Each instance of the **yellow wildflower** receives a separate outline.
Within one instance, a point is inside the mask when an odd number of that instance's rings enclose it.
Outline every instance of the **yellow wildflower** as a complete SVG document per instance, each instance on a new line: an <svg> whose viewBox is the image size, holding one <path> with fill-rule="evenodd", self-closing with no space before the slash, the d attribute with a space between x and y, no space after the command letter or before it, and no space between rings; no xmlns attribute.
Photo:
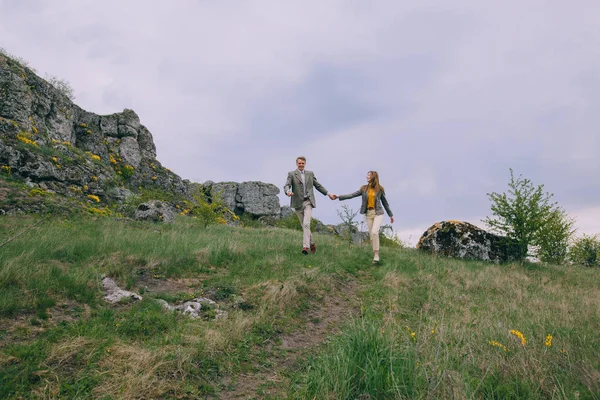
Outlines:
<svg viewBox="0 0 600 400"><path fill-rule="evenodd" d="M511 330L508 332L520 339L522 346L525 346L527 342L525 337L524 336L520 331L516 330Z"/></svg>
<svg viewBox="0 0 600 400"><path fill-rule="evenodd" d="M547 347L551 347L552 345L552 339L553 339L552 335L548 334L545 340L545 346Z"/></svg>
<svg viewBox="0 0 600 400"><path fill-rule="evenodd" d="M488 342L490 343L489 344L493 346L493 347L497 347L501 349L505 352L508 352L508 349L502 344L496 341L492 340Z"/></svg>
<svg viewBox="0 0 600 400"><path fill-rule="evenodd" d="M26 132L20 132L17 136L16 138L20 141L27 144L32 145L37 147L38 145L35 141L31 139L32 135L30 133Z"/></svg>

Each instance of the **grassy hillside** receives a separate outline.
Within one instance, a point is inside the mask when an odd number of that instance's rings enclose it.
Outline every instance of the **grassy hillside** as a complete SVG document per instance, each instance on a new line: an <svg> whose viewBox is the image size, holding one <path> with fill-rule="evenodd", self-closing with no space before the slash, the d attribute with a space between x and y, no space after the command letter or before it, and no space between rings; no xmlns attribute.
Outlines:
<svg viewBox="0 0 600 400"><path fill-rule="evenodd" d="M0 398L130 398L401 399L478 398L501 399L597 399L600 395L600 275L597 269L532 265L494 265L437 258L410 249L382 248L383 266L372 267L370 247L353 246L329 236L317 236L318 254L307 256L300 254L301 231L272 228L247 228L212 225L205 229L184 218L169 226L106 218L78 219L1 216L0 227ZM196 321L161 309L157 297L175 303L197 296L211 297L229 316L217 320L209 309ZM108 305L102 300L101 276L112 276L121 286L144 296L142 302Z"/></svg>

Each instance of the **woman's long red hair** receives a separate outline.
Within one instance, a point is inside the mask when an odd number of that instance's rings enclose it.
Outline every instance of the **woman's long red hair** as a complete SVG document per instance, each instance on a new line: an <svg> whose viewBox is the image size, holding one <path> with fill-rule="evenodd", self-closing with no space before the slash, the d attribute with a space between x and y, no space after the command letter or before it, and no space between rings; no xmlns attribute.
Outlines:
<svg viewBox="0 0 600 400"><path fill-rule="evenodd" d="M375 171L371 171L367 172L371 175L371 178L367 184L361 187L362 191L366 191L369 189L373 189L376 193L385 191L384 190L384 188L380 185L379 180L379 176L377 172Z"/></svg>

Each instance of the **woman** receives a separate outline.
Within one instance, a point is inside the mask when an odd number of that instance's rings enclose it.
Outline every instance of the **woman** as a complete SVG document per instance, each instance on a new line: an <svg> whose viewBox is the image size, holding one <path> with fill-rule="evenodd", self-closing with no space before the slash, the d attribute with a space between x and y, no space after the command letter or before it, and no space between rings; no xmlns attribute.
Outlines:
<svg viewBox="0 0 600 400"><path fill-rule="evenodd" d="M394 223L394 219L393 214L386 199L384 188L380 185L377 171L369 171L366 176L367 180L367 184L363 186L357 191L347 195L335 196L341 201L357 197L362 195L362 201L360 213L365 214L374 255L373 264L380 264L379 253L379 232L384 216L384 208L388 215L391 219L391 223Z"/></svg>

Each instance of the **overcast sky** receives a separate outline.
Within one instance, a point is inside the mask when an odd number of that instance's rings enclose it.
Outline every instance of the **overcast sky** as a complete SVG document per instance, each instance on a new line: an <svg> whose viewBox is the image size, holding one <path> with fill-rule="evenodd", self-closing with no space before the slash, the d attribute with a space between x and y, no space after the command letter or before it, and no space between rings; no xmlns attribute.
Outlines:
<svg viewBox="0 0 600 400"><path fill-rule="evenodd" d="M545 187L576 221L580 232L600 234L600 4L596 0L414 1L313 0L291 1L178 0L162 1L136 0L0 0L0 47L29 61L42 77L47 73L71 82L79 106L94 113L109 114L131 107L154 136L159 161L182 177L196 182L261 180L282 187L299 154L307 157L307 166L332 193L350 193L363 184L368 170L377 170L396 218L395 227L403 238L414 243L426 228L440 220L459 219L485 226L480 220L491 213L487 192L508 190L509 168ZM340 203L318 195L314 216L328 223L340 222L336 212L344 203L358 210L360 199ZM289 200L280 194L282 205Z"/></svg>

